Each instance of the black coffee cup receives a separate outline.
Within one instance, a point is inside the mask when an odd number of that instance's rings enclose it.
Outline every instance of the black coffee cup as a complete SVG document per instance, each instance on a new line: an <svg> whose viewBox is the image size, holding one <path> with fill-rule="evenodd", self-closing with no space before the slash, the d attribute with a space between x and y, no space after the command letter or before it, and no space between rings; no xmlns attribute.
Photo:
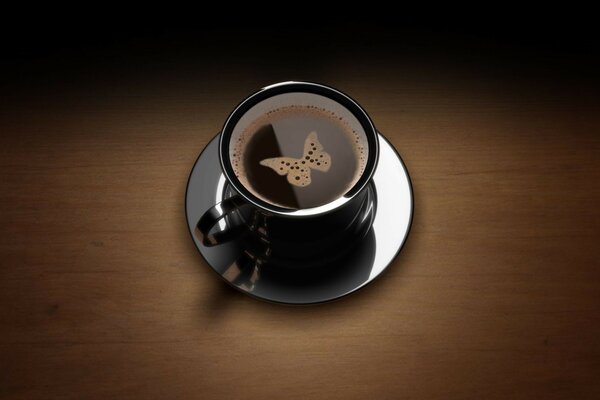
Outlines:
<svg viewBox="0 0 600 400"><path fill-rule="evenodd" d="M351 246L352 242L364 236L371 224L374 213L375 193L371 179L378 163L378 134L369 116L353 99L338 90L321 84L306 82L283 82L266 87L251 95L238 105L228 117L220 134L219 143L220 166L231 195L205 212L198 222L195 233L207 247L217 245L245 234L249 239L252 257L261 260L313 257L328 250ZM288 208L273 204L254 194L237 177L230 157L232 136L238 124L265 104L274 107L280 98L292 103L297 96L306 106L306 102L325 103L348 116L364 133L367 152L362 171L355 183L344 193L328 203L309 208ZM225 230L213 233L214 229L224 217L230 221ZM237 220L233 227L231 220Z"/></svg>

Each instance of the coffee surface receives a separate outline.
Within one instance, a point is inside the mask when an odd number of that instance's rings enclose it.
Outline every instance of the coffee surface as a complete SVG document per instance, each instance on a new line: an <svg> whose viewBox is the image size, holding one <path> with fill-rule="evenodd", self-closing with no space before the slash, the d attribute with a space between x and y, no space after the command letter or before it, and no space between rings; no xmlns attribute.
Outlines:
<svg viewBox="0 0 600 400"><path fill-rule="evenodd" d="M240 181L252 194L266 202L279 206L292 209L312 208L326 204L342 196L355 185L364 170L367 159L368 150L364 132L354 130L337 114L326 109L307 105L302 106L294 105L280 108L266 112L250 123L233 142L230 148L230 158L235 174Z"/></svg>

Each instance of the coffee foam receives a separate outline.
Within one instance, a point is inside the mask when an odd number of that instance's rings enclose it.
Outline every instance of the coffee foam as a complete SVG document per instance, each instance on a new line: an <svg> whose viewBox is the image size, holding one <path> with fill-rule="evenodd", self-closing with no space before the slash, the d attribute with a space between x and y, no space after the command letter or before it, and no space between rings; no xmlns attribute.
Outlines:
<svg viewBox="0 0 600 400"><path fill-rule="evenodd" d="M230 146L230 160L235 174L242 184L256 196L267 202L272 202L254 191L248 180L244 165L244 150L253 135L262 126L274 123L289 116L298 115L312 115L316 117L325 118L341 127L343 132L347 134L348 140L352 147L357 161L357 168L349 189L359 180L365 169L368 157L368 147L366 135L352 126L339 114L329 109L312 105L289 105L271 109L256 118L234 136ZM288 174L288 181L293 185L302 187L310 185L310 171L306 171L313 160L302 160L286 157L287 161L280 157L279 163L284 162L279 167L270 161L266 161L262 165L271 167L276 172L281 175ZM290 168L299 169L293 174L288 173ZM302 165L303 161L310 163ZM330 159L330 163L336 162Z"/></svg>
<svg viewBox="0 0 600 400"><path fill-rule="evenodd" d="M290 157L275 157L263 159L259 163L264 166L268 167L280 175L287 175L287 181L292 185L301 187L305 187L311 184L311 170L326 172L331 168L331 155L325 151L323 146L319 141L316 131L312 131L306 138L304 142L304 151L302 157L298 159Z"/></svg>

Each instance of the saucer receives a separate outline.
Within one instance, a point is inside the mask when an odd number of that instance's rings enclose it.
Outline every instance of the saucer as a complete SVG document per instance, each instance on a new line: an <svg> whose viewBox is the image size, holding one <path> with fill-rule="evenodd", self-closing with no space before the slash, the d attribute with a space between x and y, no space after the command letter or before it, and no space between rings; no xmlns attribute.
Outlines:
<svg viewBox="0 0 600 400"><path fill-rule="evenodd" d="M341 257L330 257L331 261L314 266L308 265L304 268L291 268L271 262L267 265L243 264L238 261L245 250L245 240L234 240L208 248L194 234L195 226L204 212L230 195L230 191L220 167L218 152L218 136L213 139L200 154L192 170L187 184L185 210L189 230L196 246L210 268L233 287L251 296L272 302L297 305L321 303L337 299L352 293L372 282L389 266L404 244L410 229L414 205L412 189L408 172L399 155L389 142L379 133L380 151L378 165L373 177L373 199L365 214L373 218L372 226L362 239ZM220 221L217 229L224 230L237 222L233 215Z"/></svg>

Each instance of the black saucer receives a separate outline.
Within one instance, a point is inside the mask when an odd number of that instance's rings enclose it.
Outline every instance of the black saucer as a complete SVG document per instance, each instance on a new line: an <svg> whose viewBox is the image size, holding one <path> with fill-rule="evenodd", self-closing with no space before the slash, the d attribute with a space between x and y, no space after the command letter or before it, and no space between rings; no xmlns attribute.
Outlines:
<svg viewBox="0 0 600 400"><path fill-rule="evenodd" d="M186 193L186 216L190 232L197 247L209 266L228 283L247 294L265 300L288 304L313 304L337 299L355 291L372 281L384 271L400 250L409 232L413 209L413 198L409 176L399 156L391 145L383 136L379 134L380 146L380 157L370 190L371 194L358 219L373 220L372 225L359 234L362 239L349 246L311 262L304 261L299 265L273 261L258 266L254 263L240 263L240 256L249 245L242 238L214 247L204 246L194 234L195 225L206 210L231 194L219 166L216 137L209 143L200 155L191 172ZM237 223L234 217L221 221L220 229L224 229L229 224Z"/></svg>

